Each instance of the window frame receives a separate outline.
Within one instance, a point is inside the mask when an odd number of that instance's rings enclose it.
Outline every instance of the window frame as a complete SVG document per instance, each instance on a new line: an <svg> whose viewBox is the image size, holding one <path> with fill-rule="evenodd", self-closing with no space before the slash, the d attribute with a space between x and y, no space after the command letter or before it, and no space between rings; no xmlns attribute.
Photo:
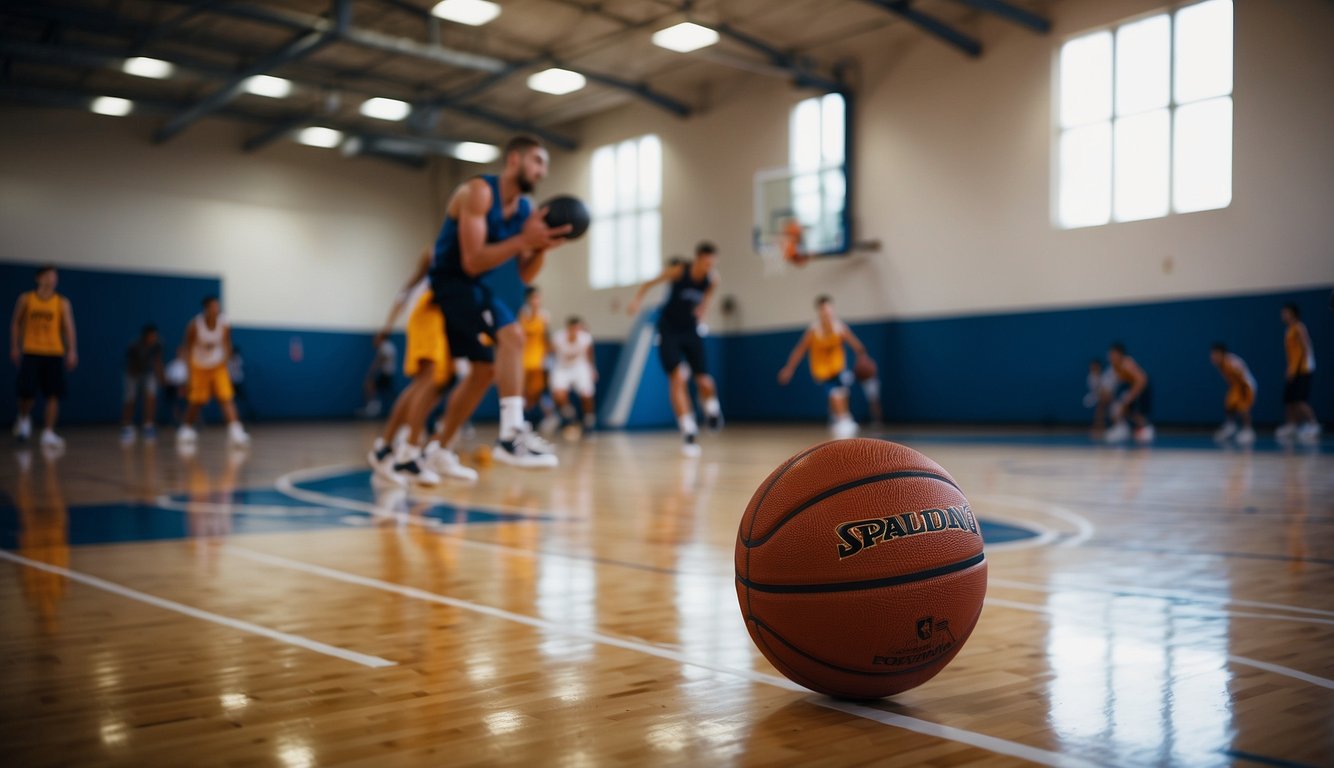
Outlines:
<svg viewBox="0 0 1334 768"><path fill-rule="evenodd" d="M825 199L823 176L831 170L842 171L844 184L843 206L839 216L841 235L833 247L809 252L812 257L841 256L850 253L852 246L852 212L854 196L853 162L854 152L854 100L852 94L846 91L829 91L804 98L792 104L788 112L789 135L787 145L788 163L785 169L773 172L757 174L757 180L781 176L786 173L791 181L803 176L816 176L822 207ZM795 136L792 126L797 111L804 102L817 101L820 117L820 134L819 139L820 161L816 167L798 172L794 162ZM842 126L842 160L837 162L826 162L823 157L825 142L824 99L832 95L840 96L843 103Z"/></svg>
<svg viewBox="0 0 1334 768"><path fill-rule="evenodd" d="M663 143L659 134L648 133L613 142L596 148L589 156L590 224L587 267L589 288L596 291L617 289L639 284L659 275L662 267L662 220L664 176ZM643 187L642 151L645 142L650 140L657 144L656 190L654 194L656 206L642 205ZM634 185L637 200L633 206L623 207L624 200L620 187L624 170L621 166L621 148L629 143L634 145ZM645 216L656 216L656 242L657 262L653 274L644 274L643 269L647 267L640 238ZM603 284L596 279L598 258L602 255L597 246L609 237L611 280ZM603 152L611 153L610 190L600 189L596 158ZM621 248L620 235L623 226L634 227L636 247L627 252ZM598 205L604 190L612 203L610 211L600 211ZM620 275L628 269L631 278L623 281Z"/></svg>

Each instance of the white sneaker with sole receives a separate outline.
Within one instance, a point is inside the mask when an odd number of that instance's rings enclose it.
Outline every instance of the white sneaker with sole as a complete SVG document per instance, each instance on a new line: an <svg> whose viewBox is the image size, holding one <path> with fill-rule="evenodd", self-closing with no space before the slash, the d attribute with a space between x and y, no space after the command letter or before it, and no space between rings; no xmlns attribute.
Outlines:
<svg viewBox="0 0 1334 768"><path fill-rule="evenodd" d="M835 439L848 439L856 436L858 432L858 426L856 422L850 418L845 418L835 421L831 426L831 433Z"/></svg>
<svg viewBox="0 0 1334 768"><path fill-rule="evenodd" d="M697 434L690 433L683 436L683 440L681 448L682 455L689 458L699 457L703 451L697 440Z"/></svg>
<svg viewBox="0 0 1334 768"><path fill-rule="evenodd" d="M1296 429L1296 437L1298 442L1307 445L1315 444L1321 432L1321 426L1315 422L1309 422Z"/></svg>
<svg viewBox="0 0 1334 768"><path fill-rule="evenodd" d="M406 484L406 480L394 472L395 457L393 449L386 447L382 438L377 438L371 450L367 455L367 460L372 470L372 482L385 483L401 487Z"/></svg>
<svg viewBox="0 0 1334 768"><path fill-rule="evenodd" d="M1289 421L1278 427L1275 433L1275 439L1281 442L1293 439L1297 430L1297 426Z"/></svg>
<svg viewBox="0 0 1334 768"><path fill-rule="evenodd" d="M441 478L435 471L427 466L422 453L418 447L409 443L404 443L396 449L393 471L403 479L403 483L431 487L439 484Z"/></svg>
<svg viewBox="0 0 1334 768"><path fill-rule="evenodd" d="M44 429L41 435L40 444L42 448L59 450L65 447L65 440L57 435L51 429Z"/></svg>
<svg viewBox="0 0 1334 768"><path fill-rule="evenodd" d="M1105 443L1119 443L1124 442L1129 439L1131 435L1129 426L1124 422L1119 422L1108 429L1104 436Z"/></svg>
<svg viewBox="0 0 1334 768"><path fill-rule="evenodd" d="M1236 422L1228 421L1223 424L1214 434L1214 441L1220 443L1225 442L1233 437L1237 433L1238 429Z"/></svg>
<svg viewBox="0 0 1334 768"><path fill-rule="evenodd" d="M1254 444L1256 439L1256 434L1253 429L1248 427L1240 430L1235 437L1236 443L1240 446L1250 446Z"/></svg>
<svg viewBox="0 0 1334 768"><path fill-rule="evenodd" d="M1146 425L1146 426L1136 429L1134 433L1134 438L1136 442L1142 445L1146 445L1153 442L1155 435L1155 431L1153 425Z"/></svg>
<svg viewBox="0 0 1334 768"><path fill-rule="evenodd" d="M458 457L454 452L440 446L438 442L432 440L423 453L424 465L442 478L447 478L469 482L474 482L479 478L476 470L462 465Z"/></svg>
<svg viewBox="0 0 1334 768"><path fill-rule="evenodd" d="M230 445L238 447L244 447L250 445L250 437L245 431L240 422L234 422L229 426L228 435L228 440Z"/></svg>
<svg viewBox="0 0 1334 768"><path fill-rule="evenodd" d="M540 436L532 430L530 425L526 424L508 440L498 439L492 449L492 457L497 461L521 468L556 468L559 463L552 446Z"/></svg>
<svg viewBox="0 0 1334 768"><path fill-rule="evenodd" d="M183 425L177 429L176 438L177 444L182 446L189 445L194 445L198 439L198 433L190 425Z"/></svg>

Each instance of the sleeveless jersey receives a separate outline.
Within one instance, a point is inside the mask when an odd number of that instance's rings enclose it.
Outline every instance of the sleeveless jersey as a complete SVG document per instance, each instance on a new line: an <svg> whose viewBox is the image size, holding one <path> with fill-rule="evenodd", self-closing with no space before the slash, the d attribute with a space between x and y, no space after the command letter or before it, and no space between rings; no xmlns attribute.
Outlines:
<svg viewBox="0 0 1334 768"><path fill-rule="evenodd" d="M691 272L693 263L685 263L681 277L671 283L668 297L663 307L659 321L659 328L663 331L679 333L695 333L699 321L695 315L695 311L704 298L712 284L712 275L706 275L700 280L693 279Z"/></svg>
<svg viewBox="0 0 1334 768"><path fill-rule="evenodd" d="M525 336L525 344L523 354L523 366L525 370L541 370L547 353L546 344L546 335L549 318L548 314L544 309L534 312L525 307L519 314L518 322Z"/></svg>
<svg viewBox="0 0 1334 768"><path fill-rule="evenodd" d="M1224 357L1223 374L1230 386L1244 386L1252 391L1256 391L1256 382L1246 363L1237 355L1233 353L1229 353Z"/></svg>
<svg viewBox="0 0 1334 768"><path fill-rule="evenodd" d="M447 215L436 242L430 271L432 282L449 281L478 282L483 275L471 276L463 270L461 249L459 243L457 219ZM519 233L532 210L531 200L525 196L520 198L516 211L511 217L505 218L498 177L494 175L480 176L491 188L493 200L486 218L487 229L486 240L488 244L502 241Z"/></svg>
<svg viewBox="0 0 1334 768"><path fill-rule="evenodd" d="M65 348L62 335L62 316L63 298L57 293L46 299L42 299L35 290L26 293L26 299L23 314L23 327L22 350L24 354L43 356L64 356Z"/></svg>
<svg viewBox="0 0 1334 768"><path fill-rule="evenodd" d="M213 328L208 327L202 314L194 318L195 338L191 351L191 363L194 368L203 369L213 369L223 365L226 361L226 352L224 341L227 322L225 315L219 315Z"/></svg>
<svg viewBox="0 0 1334 768"><path fill-rule="evenodd" d="M555 349L558 366L566 368L575 367L588 364L587 351L593 344L591 333L581 329L577 331L574 340L570 339L568 330L563 330L552 338Z"/></svg>
<svg viewBox="0 0 1334 768"><path fill-rule="evenodd" d="M1293 375L1309 374L1314 372L1315 368L1314 353L1306 327L1303 323L1298 322L1289 327L1285 333L1285 348L1288 365L1288 372Z"/></svg>
<svg viewBox="0 0 1334 768"><path fill-rule="evenodd" d="M817 321L811 327L811 339L808 353L811 372L814 379L819 382L827 381L843 372L846 366L846 358L842 336L843 324L837 320L829 333L825 333L821 323Z"/></svg>

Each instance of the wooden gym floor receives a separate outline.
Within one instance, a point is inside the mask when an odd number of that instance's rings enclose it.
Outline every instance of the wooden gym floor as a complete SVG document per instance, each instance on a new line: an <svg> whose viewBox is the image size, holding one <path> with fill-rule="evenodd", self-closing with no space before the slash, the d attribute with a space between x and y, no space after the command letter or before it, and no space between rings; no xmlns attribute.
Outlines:
<svg viewBox="0 0 1334 768"><path fill-rule="evenodd" d="M694 765L1332 765L1334 747L1334 451L1221 451L1202 438L1165 438L1152 450L1093 447L1080 437L889 433L936 458L958 478L987 528L991 583L981 622L959 656L936 680L887 702L851 705L805 692L778 676L752 646L737 609L731 573L736 523L753 489L780 460L825 436L820 429L734 427L706 440L703 459L681 459L672 434L608 434L564 446L558 472L485 469L479 485L411 496L372 493L362 461L370 425L258 426L249 456L228 453L216 428L205 431L198 458L180 459L169 443L121 449L112 430L70 430L64 457L8 451L0 464L0 648L0 762L7 766L142 765L316 766L689 764Z"/></svg>

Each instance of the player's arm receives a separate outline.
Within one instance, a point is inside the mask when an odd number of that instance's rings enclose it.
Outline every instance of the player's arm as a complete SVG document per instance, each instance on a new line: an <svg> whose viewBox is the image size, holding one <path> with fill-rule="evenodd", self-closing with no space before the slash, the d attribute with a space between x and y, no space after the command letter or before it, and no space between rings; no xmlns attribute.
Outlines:
<svg viewBox="0 0 1334 768"><path fill-rule="evenodd" d="M1147 385L1147 376L1137 363L1132 360L1126 362L1127 371L1131 378L1131 383L1129 388L1121 400L1123 405L1131 402L1141 394Z"/></svg>
<svg viewBox="0 0 1334 768"><path fill-rule="evenodd" d="M232 331L230 325L226 325L223 330L224 365L230 360L233 354Z"/></svg>
<svg viewBox="0 0 1334 768"><path fill-rule="evenodd" d="M410 277L405 283L402 289L396 294L381 331L373 338L373 345L377 347L389 336L395 323L405 307L413 289L429 272L432 255L431 246L423 248L416 266Z"/></svg>
<svg viewBox="0 0 1334 768"><path fill-rule="evenodd" d="M522 253L518 258L519 272L520 279L526 284L530 284L535 281L544 264L546 253L545 249Z"/></svg>
<svg viewBox="0 0 1334 768"><path fill-rule="evenodd" d="M633 316L638 313L644 297L651 289L663 283L678 280L686 267L684 264L677 264L666 269L658 276L640 285L627 307L627 313Z"/></svg>
<svg viewBox="0 0 1334 768"><path fill-rule="evenodd" d="M22 355L21 351L20 340L24 323L24 316L28 294L24 292L16 302L11 325L11 360L16 366L20 364Z"/></svg>
<svg viewBox="0 0 1334 768"><path fill-rule="evenodd" d="M65 336L67 348L66 359L66 365L69 370L74 370L78 364L77 335L71 304L68 299L62 299L62 325Z"/></svg>
<svg viewBox="0 0 1334 768"><path fill-rule="evenodd" d="M863 357L867 355L867 350L858 337L854 334L846 323L842 323L841 337L853 350L857 357Z"/></svg>
<svg viewBox="0 0 1334 768"><path fill-rule="evenodd" d="M177 352L178 358L188 361L190 351L193 347L196 337L196 325L193 320L187 324L187 329L183 337L183 341Z"/></svg>
<svg viewBox="0 0 1334 768"><path fill-rule="evenodd" d="M802 357L809 348L812 331L808 328L792 351L787 362L778 374L778 380L780 384L785 385L789 383Z"/></svg>
<svg viewBox="0 0 1334 768"><path fill-rule="evenodd" d="M496 243L487 244L487 215L493 203L493 194L489 185L481 179L472 179L459 193L458 233L463 270L470 276L477 276L497 267L521 253L547 250L558 245L571 230L571 225L553 228L545 224L546 208L540 209L529 216L518 234Z"/></svg>
<svg viewBox="0 0 1334 768"><path fill-rule="evenodd" d="M590 335L589 343L585 351L585 356L591 372L592 379L596 382L599 379L595 362L594 346Z"/></svg>
<svg viewBox="0 0 1334 768"><path fill-rule="evenodd" d="M716 271L710 275L710 284L698 306L696 307L695 314L698 321L703 322L706 316L716 289L720 281Z"/></svg>

